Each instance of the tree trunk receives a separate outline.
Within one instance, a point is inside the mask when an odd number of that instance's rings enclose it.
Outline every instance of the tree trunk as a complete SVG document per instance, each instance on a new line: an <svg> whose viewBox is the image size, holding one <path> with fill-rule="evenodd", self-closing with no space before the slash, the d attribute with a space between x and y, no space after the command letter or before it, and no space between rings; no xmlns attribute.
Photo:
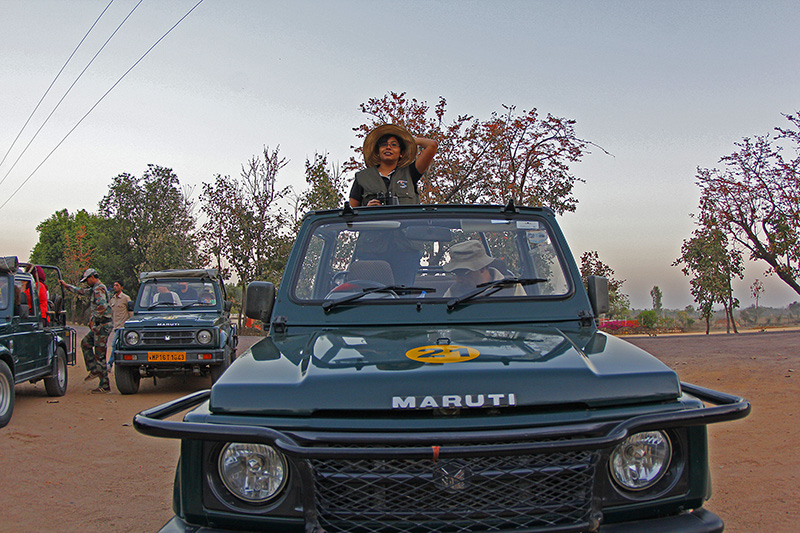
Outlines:
<svg viewBox="0 0 800 533"><path fill-rule="evenodd" d="M731 327L730 323L731 321L731 316L730 310L727 302L723 304L723 306L725 311L726 321L726 334L730 334Z"/></svg>
<svg viewBox="0 0 800 533"><path fill-rule="evenodd" d="M734 334L739 334L735 319L734 312L733 300L731 299L730 307L731 311L731 320Z"/></svg>
<svg viewBox="0 0 800 533"><path fill-rule="evenodd" d="M240 303L240 308L238 316L238 330L241 331L243 326L244 307L246 299L246 289L247 291L246 285L243 281L239 280L242 285L242 299Z"/></svg>

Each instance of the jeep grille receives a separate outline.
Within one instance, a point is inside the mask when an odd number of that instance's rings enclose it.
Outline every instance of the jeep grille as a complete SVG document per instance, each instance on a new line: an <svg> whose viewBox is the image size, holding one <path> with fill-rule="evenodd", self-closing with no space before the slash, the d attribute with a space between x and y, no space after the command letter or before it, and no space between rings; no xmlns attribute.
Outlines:
<svg viewBox="0 0 800 533"><path fill-rule="evenodd" d="M596 511L593 507L593 482L599 451L573 452L497 457L480 457L437 460L311 460L315 478L316 510L320 524L326 532L397 532L414 531L431 532L498 531L557 527L566 530L582 531L596 527Z"/></svg>
<svg viewBox="0 0 800 533"><path fill-rule="evenodd" d="M148 331L143 330L141 344L146 346L167 345L190 345L197 344L195 335L196 331L190 330Z"/></svg>

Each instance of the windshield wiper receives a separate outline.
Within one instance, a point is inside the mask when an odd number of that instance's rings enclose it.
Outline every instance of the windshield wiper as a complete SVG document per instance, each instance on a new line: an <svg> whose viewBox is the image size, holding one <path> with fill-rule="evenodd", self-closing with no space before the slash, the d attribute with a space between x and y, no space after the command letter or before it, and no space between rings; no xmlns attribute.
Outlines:
<svg viewBox="0 0 800 533"><path fill-rule="evenodd" d="M527 285L540 283L549 281L545 278L525 278L510 277L478 284L475 290L469 292L459 297L450 299L447 303L448 310L453 310L457 305L482 295L488 296L502 289L516 285Z"/></svg>
<svg viewBox="0 0 800 533"><path fill-rule="evenodd" d="M325 312L330 311L334 307L357 300L368 294L379 292L404 293L412 293L435 292L435 289L426 287L418 287L399 285L381 285L381 286L365 288L361 292L352 294L343 298L334 300L327 300L323 302L322 307Z"/></svg>
<svg viewBox="0 0 800 533"><path fill-rule="evenodd" d="M199 301L195 301L181 306L182 311L183 310L194 306L203 306L212 307L212 304L206 304Z"/></svg>
<svg viewBox="0 0 800 533"><path fill-rule="evenodd" d="M147 309L150 310L154 309L156 307L163 305L174 306L174 302L163 301L159 301L149 306Z"/></svg>

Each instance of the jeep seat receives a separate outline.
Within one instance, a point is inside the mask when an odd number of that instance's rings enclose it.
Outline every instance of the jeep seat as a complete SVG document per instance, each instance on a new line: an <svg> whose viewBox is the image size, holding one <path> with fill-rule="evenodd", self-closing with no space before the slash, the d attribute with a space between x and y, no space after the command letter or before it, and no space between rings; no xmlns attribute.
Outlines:
<svg viewBox="0 0 800 533"><path fill-rule="evenodd" d="M359 280L371 281L385 285L394 285L394 276L391 268L388 262L380 260L356 260L349 266L347 278L348 281Z"/></svg>

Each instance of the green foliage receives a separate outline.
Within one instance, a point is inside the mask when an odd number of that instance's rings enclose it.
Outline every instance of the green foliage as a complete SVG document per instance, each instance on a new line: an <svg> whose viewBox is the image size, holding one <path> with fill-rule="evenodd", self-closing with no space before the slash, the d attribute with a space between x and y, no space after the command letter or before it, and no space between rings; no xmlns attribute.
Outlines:
<svg viewBox="0 0 800 533"><path fill-rule="evenodd" d="M640 322L641 326L645 328L650 330L655 328L658 322L658 316L655 310L645 310L640 313L637 318Z"/></svg>
<svg viewBox="0 0 800 533"><path fill-rule="evenodd" d="M133 290L138 288L138 272L180 268L195 268L205 263L199 251L192 202L181 189L178 177L170 169L151 164L140 178L126 173L116 176L109 187L109 193L99 202L100 212L104 220L102 248L108 256L110 265L126 283L126 288Z"/></svg>
<svg viewBox="0 0 800 533"><path fill-rule="evenodd" d="M683 310L676 313L676 319L680 325L681 329L690 329L695 321L687 311Z"/></svg>
<svg viewBox="0 0 800 533"><path fill-rule="evenodd" d="M70 214L67 210L63 208L41 223L36 228L39 233L39 239L31 252L30 259L32 263L58 266L64 275L80 273L87 267L83 261L76 265L69 265L70 258L75 259L79 256L83 256L84 261L92 261L92 266L100 270L99 266L94 265L94 255L89 251L95 251L98 247L98 233L103 219L99 216L87 213L84 209L74 214ZM80 232L85 235L79 237Z"/></svg>
<svg viewBox="0 0 800 533"><path fill-rule="evenodd" d="M608 281L609 289L609 311L606 317L614 319L624 319L629 317L631 313L630 299L627 294L622 293L621 288L625 280L618 280L614 278L614 270L600 260L599 255L597 251L589 251L582 254L580 260L580 269L581 277L586 287L588 276L592 275L605 277Z"/></svg>
<svg viewBox="0 0 800 533"><path fill-rule="evenodd" d="M739 300L733 297L732 277L743 278L744 267L740 251L730 248L726 234L714 225L705 225L694 231L691 239L683 241L681 255L672 266L682 266L682 272L687 276L693 276L690 280L690 290L699 307L701 315L706 321L708 333L714 304L719 303L724 306L727 316L735 331L736 327L732 312L739 304Z"/></svg>
<svg viewBox="0 0 800 533"><path fill-rule="evenodd" d="M327 154L315 153L313 161L305 160L305 176L308 187L305 192L300 195L299 207L301 213L310 210L333 209L341 207L346 200L347 186L341 169L328 164Z"/></svg>
<svg viewBox="0 0 800 533"><path fill-rule="evenodd" d="M662 292L658 286L655 286L651 289L650 294L652 299L653 305L653 309L659 317L661 315L662 307L663 307L662 303L662 299L663 295Z"/></svg>

